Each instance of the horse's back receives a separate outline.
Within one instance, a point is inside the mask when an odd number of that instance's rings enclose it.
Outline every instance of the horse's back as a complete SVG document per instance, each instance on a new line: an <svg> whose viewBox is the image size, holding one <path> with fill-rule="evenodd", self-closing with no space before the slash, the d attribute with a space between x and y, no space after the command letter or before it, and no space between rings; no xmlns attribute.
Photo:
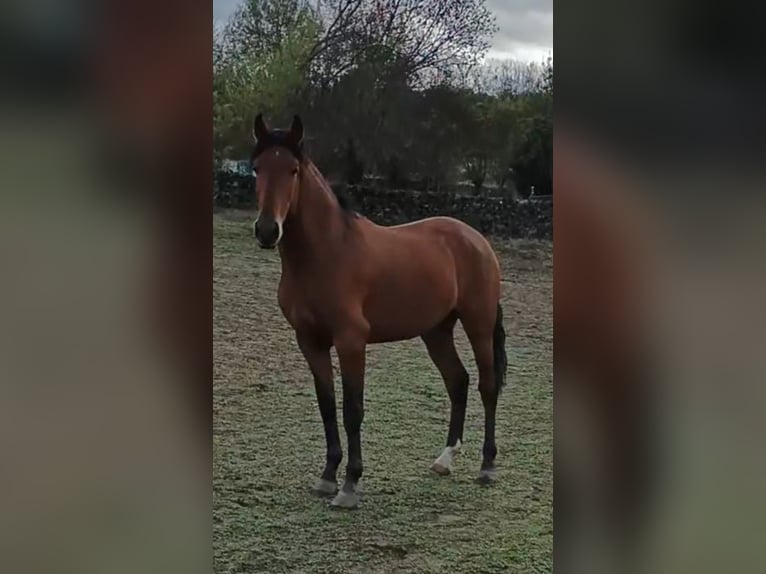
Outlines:
<svg viewBox="0 0 766 574"><path fill-rule="evenodd" d="M357 229L360 234L356 242L354 275L362 279L358 284L363 294L363 312L371 327L370 342L378 342L403 339L417 336L431 329L453 312L471 304L471 299L486 301L494 296L493 313L497 301L496 294L499 289L499 274L496 259L490 245L477 231L457 220L445 217L435 217L391 227L380 226L368 220L360 220Z"/></svg>
<svg viewBox="0 0 766 574"><path fill-rule="evenodd" d="M454 274L453 279L456 286L456 308L475 310L479 307L486 307L485 312L495 314L500 292L500 269L498 259L489 241L478 231L466 223L450 217L438 216L400 225L384 228L388 233L405 238L413 245L423 245L426 253L446 250L450 257L450 263Z"/></svg>
<svg viewBox="0 0 766 574"><path fill-rule="evenodd" d="M495 257L491 246L484 236L471 226L457 219L445 216L435 216L412 222L384 228L392 232L410 235L414 238L421 238L425 236L429 236L446 240L449 246L459 251L466 250L481 255Z"/></svg>
<svg viewBox="0 0 766 574"><path fill-rule="evenodd" d="M478 231L469 225L457 219L445 216L436 216L400 225L390 227L385 229L409 235L415 240L430 239L436 241L443 241L448 247L454 258L457 267L465 267L465 273L485 275L491 275L496 271L499 277L499 262L489 241Z"/></svg>

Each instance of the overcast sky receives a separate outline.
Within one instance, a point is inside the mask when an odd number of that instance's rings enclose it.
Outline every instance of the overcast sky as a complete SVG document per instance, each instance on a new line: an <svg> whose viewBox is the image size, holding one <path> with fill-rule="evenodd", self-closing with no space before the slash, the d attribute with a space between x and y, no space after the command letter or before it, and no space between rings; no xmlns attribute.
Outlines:
<svg viewBox="0 0 766 574"><path fill-rule="evenodd" d="M553 52L553 0L486 0L486 4L496 17L499 30L494 36L488 57L505 58L513 58L526 61L541 61ZM236 7L243 0L213 0L213 12L214 24L226 21Z"/></svg>

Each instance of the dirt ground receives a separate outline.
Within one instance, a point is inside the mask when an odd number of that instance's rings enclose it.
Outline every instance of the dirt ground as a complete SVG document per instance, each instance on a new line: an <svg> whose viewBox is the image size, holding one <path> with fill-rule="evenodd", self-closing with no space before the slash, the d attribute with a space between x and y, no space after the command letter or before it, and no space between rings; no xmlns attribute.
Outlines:
<svg viewBox="0 0 766 574"><path fill-rule="evenodd" d="M251 237L251 220L248 213L229 211L214 216L214 568L216 573L433 573L551 572L553 548L552 247L551 242L494 241L504 271L503 302L509 361L508 382L497 409L498 483L488 488L475 483L481 460L483 412L477 387L476 369L465 334L458 327L457 346L471 379L464 448L448 478L432 474L428 467L443 449L450 407L445 388L420 339L369 347L364 420L362 435L365 472L361 483L362 505L352 512L331 509L327 500L315 497L309 489L324 465L324 437L310 374L294 342L293 333L277 306L276 292L280 273L279 253L257 249ZM336 395L342 396L336 356Z"/></svg>

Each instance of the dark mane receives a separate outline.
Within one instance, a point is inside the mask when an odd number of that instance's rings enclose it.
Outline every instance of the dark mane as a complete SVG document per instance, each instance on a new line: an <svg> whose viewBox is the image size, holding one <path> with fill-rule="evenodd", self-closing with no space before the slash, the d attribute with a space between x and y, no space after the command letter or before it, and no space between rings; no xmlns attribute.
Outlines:
<svg viewBox="0 0 766 574"><path fill-rule="evenodd" d="M338 186L334 187L328 184L328 185L335 196L344 215L354 218L361 216L355 208L353 199L348 192L346 186Z"/></svg>

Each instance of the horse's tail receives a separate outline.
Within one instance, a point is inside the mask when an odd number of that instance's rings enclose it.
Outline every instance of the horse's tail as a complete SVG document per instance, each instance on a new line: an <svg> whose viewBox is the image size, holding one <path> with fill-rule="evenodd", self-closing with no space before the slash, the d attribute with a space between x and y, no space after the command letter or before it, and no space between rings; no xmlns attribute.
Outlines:
<svg viewBox="0 0 766 574"><path fill-rule="evenodd" d="M498 302L497 309L496 320L493 335L493 362L495 382L498 395L505 383L507 366L507 356L505 347L506 335L503 323L503 314L501 305Z"/></svg>

